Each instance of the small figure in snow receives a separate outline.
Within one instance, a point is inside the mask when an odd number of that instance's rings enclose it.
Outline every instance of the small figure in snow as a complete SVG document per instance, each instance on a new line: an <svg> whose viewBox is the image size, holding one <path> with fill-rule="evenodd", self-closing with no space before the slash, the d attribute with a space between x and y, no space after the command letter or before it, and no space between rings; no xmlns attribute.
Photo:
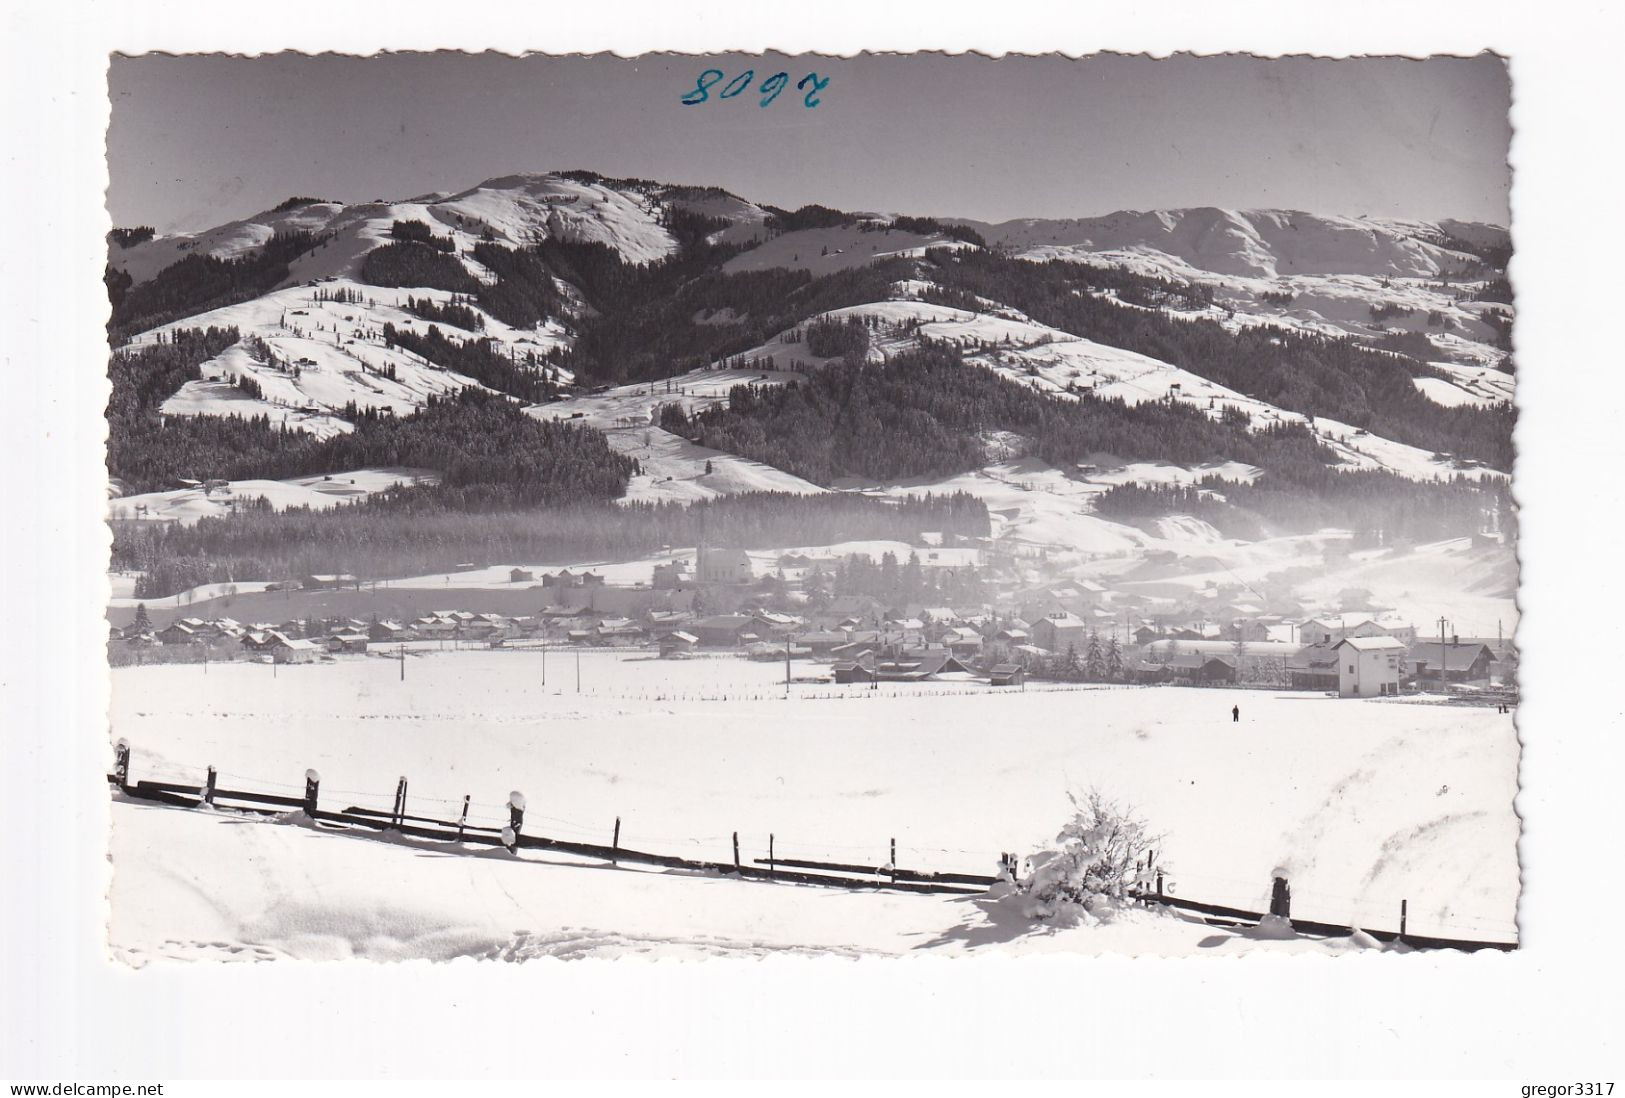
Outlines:
<svg viewBox="0 0 1625 1098"><path fill-rule="evenodd" d="M1232 708L1232 717L1233 723L1239 722L1239 705L1234 705Z"/></svg>

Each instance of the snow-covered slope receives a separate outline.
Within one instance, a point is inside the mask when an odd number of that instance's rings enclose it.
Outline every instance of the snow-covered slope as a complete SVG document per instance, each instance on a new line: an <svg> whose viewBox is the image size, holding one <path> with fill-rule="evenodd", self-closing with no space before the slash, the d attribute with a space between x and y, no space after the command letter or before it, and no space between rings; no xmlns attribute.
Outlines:
<svg viewBox="0 0 1625 1098"><path fill-rule="evenodd" d="M454 296L443 291L380 288L342 278L310 285L302 284L161 326L132 340L132 347L152 342L161 334L180 328L236 327L244 339L202 366L203 380L188 383L162 406L166 415L261 415L322 436L350 428L337 413L348 403L406 414L422 406L428 398L478 384L468 377L433 364L404 348L384 346L383 325L423 332L431 325L400 308L408 296L428 297L444 304ZM438 326L449 335L466 341L477 336L494 340L514 358L543 354L567 342L567 332L552 319L532 331L513 328L487 315L481 332L462 332L441 322ZM256 383L263 396L255 398L235 384L241 377ZM357 303L317 300L342 292L361 295ZM248 337L258 337L271 353L268 359L250 348Z"/></svg>
<svg viewBox="0 0 1625 1098"><path fill-rule="evenodd" d="M764 857L770 831L779 857L840 861L883 858L894 836L902 866L986 874L1003 850L1029 853L1049 843L1068 814L1067 794L1096 785L1130 804L1167 837L1158 857L1177 895L1261 911L1277 870L1291 878L1294 915L1392 930L1407 898L1411 932L1511 940L1518 891L1515 728L1492 710L1249 692L1233 726L1229 691L1135 689L997 694L985 686L940 695L889 686L856 703L840 686L797 686L785 700L782 665L735 660L642 661L582 652L582 689L541 683L537 652L422 652L400 680L393 662L363 657L279 670L247 663L115 669L112 724L135 748L134 776L195 782L211 763L231 789L294 785L311 766L334 802L388 810L397 774L410 776L409 811L454 818L469 793L472 823L505 822L502 800L515 788L530 798L526 833L605 843L618 815L626 847L705 858L728 858L735 830L746 857ZM121 803L114 806L112 940L123 956L408 957L637 951L676 941L680 952L761 952L798 947L898 953L976 949L1189 952L1193 929L1224 952L1242 945L1213 928L1161 922L1053 932L961 898L872 896L565 863L550 853L450 855L436 844L402 846L196 812Z"/></svg>
<svg viewBox="0 0 1625 1098"><path fill-rule="evenodd" d="M395 486L432 482L436 476L429 470L400 468L358 470L282 480L238 480L207 491L203 486L160 492L144 493L112 498L108 504L109 516L114 520L194 522L201 517L220 517L232 513L240 505L263 498L276 510L302 506L321 511Z"/></svg>

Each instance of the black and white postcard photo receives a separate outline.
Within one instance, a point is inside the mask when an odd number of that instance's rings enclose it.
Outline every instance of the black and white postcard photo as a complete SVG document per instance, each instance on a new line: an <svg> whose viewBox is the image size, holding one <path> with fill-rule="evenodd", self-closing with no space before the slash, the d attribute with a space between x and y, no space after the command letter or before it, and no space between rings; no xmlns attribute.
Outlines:
<svg viewBox="0 0 1625 1098"><path fill-rule="evenodd" d="M111 950L128 964L335 959L1071 952L1167 955L1517 947L1517 583L1507 69L1502 58L1367 59L660 56L637 59L434 55L114 57L111 66L109 309ZM967 103L957 136L869 112L868 103L902 93ZM527 145L528 117L468 110L492 96L594 104ZM1177 172L1117 165L1156 146L1180 149ZM1345 171L1323 146L1332 135L1370 169Z"/></svg>
<svg viewBox="0 0 1625 1098"><path fill-rule="evenodd" d="M1127 1080L1168 1091L1220 1080L1219 1095L1360 1094L1361 1080L1438 1081L1427 1098L1611 1098L1621 1050L1612 996L1621 733L1611 623L1623 603L1618 362L1609 333L1621 224L1607 102L1619 68L1608 13L1378 0L1355 11L1259 5L699 4L219 5L67 0L8 16L5 321L8 600L0 665L0 1091L65 1098L270 1096L470 1098L512 1080L732 1082L877 1079L981 1089L987 1080Z"/></svg>

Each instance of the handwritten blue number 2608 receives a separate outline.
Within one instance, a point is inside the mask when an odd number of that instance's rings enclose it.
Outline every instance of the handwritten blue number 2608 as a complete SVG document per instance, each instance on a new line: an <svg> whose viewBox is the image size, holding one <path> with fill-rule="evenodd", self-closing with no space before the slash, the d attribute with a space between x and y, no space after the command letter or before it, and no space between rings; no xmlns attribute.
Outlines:
<svg viewBox="0 0 1625 1098"><path fill-rule="evenodd" d="M707 69L699 75L694 88L681 97L683 105L698 105L711 99L710 89L722 81L726 74L720 69ZM821 101L817 95L828 86L831 78L810 72L797 83L797 89L805 92L802 104L807 108L816 108ZM775 100L789 83L789 74L781 71L764 79L757 89L760 94L759 107L766 108ZM755 70L748 69L729 80L717 94L717 99L732 99L748 89L755 78Z"/></svg>

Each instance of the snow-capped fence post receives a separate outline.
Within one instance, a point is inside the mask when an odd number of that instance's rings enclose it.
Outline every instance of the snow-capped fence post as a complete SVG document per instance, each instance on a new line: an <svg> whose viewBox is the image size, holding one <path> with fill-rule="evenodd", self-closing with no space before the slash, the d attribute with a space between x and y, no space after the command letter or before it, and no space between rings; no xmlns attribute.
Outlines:
<svg viewBox="0 0 1625 1098"><path fill-rule="evenodd" d="M308 816L315 818L317 811L318 796L320 780L319 772L314 769L308 769L305 773L304 810Z"/></svg>
<svg viewBox="0 0 1625 1098"><path fill-rule="evenodd" d="M217 769L211 765L206 770L205 784L202 793L202 804L213 806L217 781Z"/></svg>
<svg viewBox="0 0 1625 1098"><path fill-rule="evenodd" d="M1156 873L1155 883L1156 893L1160 900L1164 895L1164 879L1162 870L1158 869Z"/></svg>
<svg viewBox="0 0 1625 1098"><path fill-rule="evenodd" d="M401 776L398 781L393 812L393 824L398 829L403 825L404 819L408 781L405 776Z"/></svg>
<svg viewBox="0 0 1625 1098"><path fill-rule="evenodd" d="M738 832L732 832L733 859L737 873L741 868Z"/></svg>
<svg viewBox="0 0 1625 1098"><path fill-rule="evenodd" d="M776 875L775 855L774 850L775 839L774 834L770 832L769 843L768 859L770 875Z"/></svg>
<svg viewBox="0 0 1625 1098"><path fill-rule="evenodd" d="M526 804L526 800L521 791L512 791L508 800L510 812L510 827L514 836L514 845L517 846L518 838L521 834Z"/></svg>
<svg viewBox="0 0 1625 1098"><path fill-rule="evenodd" d="M1400 920L1399 938L1402 942L1408 931L1408 899L1402 899L1401 903Z"/></svg>
<svg viewBox="0 0 1625 1098"><path fill-rule="evenodd" d="M619 837L621 828L621 820L618 815L615 819L612 841L612 854L611 863L618 866Z"/></svg>
<svg viewBox="0 0 1625 1098"><path fill-rule="evenodd" d="M1290 902L1291 896L1289 884L1285 877L1276 876L1273 881L1269 915L1290 918Z"/></svg>
<svg viewBox="0 0 1625 1098"><path fill-rule="evenodd" d="M127 740L119 739L115 746L115 765L114 770L115 778L120 789L124 791L128 791L130 769L131 749Z"/></svg>
<svg viewBox="0 0 1625 1098"><path fill-rule="evenodd" d="M890 840L890 857L888 865L889 874L891 883L895 885L897 878L897 861L896 842L894 836Z"/></svg>
<svg viewBox="0 0 1625 1098"><path fill-rule="evenodd" d="M470 806L471 795L465 794L459 820L456 841L461 842L463 839Z"/></svg>

